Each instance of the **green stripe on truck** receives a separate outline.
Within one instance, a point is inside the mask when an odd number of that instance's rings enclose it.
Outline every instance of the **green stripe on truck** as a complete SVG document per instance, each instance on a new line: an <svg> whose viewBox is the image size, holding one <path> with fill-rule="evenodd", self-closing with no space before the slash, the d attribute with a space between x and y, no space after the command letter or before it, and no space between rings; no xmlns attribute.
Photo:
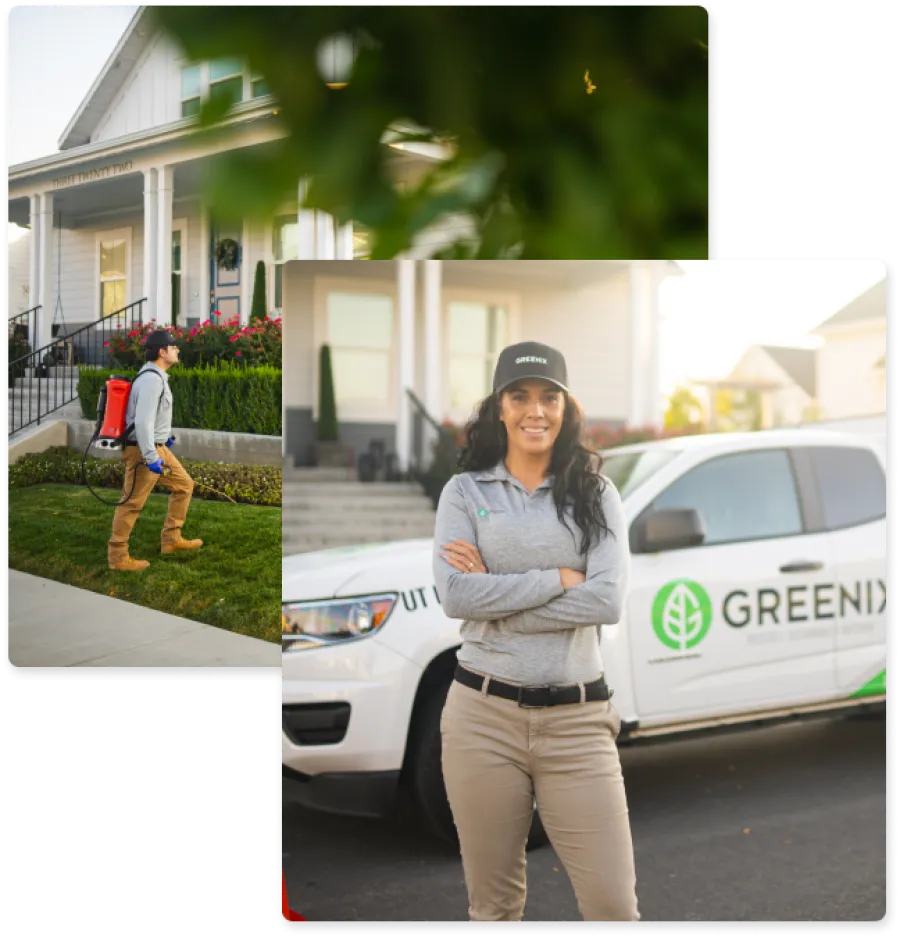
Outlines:
<svg viewBox="0 0 900 938"><path fill-rule="evenodd" d="M854 697L852 698L886 694L886 668L871 679L858 690L849 696Z"/></svg>

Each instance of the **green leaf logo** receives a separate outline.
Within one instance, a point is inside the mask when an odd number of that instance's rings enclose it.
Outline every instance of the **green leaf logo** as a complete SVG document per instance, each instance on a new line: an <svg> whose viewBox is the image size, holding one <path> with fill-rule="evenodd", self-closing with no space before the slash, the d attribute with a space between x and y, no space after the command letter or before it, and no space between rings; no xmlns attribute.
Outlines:
<svg viewBox="0 0 900 938"><path fill-rule="evenodd" d="M485 517L488 515L488 511L486 509L482 508L480 509L479 509L477 513L479 517Z"/></svg>
<svg viewBox="0 0 900 938"><path fill-rule="evenodd" d="M652 625L659 640L668 647L678 651L685 651L697 645L707 635L712 619L712 604L709 596L703 587L693 581L683 579L668 582L658 591L652 605Z"/></svg>

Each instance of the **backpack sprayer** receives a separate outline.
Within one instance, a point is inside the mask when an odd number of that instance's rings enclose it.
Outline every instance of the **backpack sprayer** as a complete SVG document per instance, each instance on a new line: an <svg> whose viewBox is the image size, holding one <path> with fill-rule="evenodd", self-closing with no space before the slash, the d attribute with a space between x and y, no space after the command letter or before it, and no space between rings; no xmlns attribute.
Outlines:
<svg viewBox="0 0 900 938"><path fill-rule="evenodd" d="M134 424L126 425L126 417L127 407L133 385L143 374L157 374L157 372L147 371L138 374L133 382L121 375L112 375L101 389L98 397L97 410L97 419L94 432L84 452L82 462L82 480L93 496L104 504L116 507L124 504L132 497L136 483L137 472L134 473L131 489L126 497L120 501L111 502L100 497L89 484L86 477L86 461L89 450L95 445L106 452L123 449L129 436L134 431ZM226 494L195 480L194 484L205 488L236 504L235 500ZM163 478L171 474L172 470L163 465L162 472ZM159 400L166 391L164 386Z"/></svg>

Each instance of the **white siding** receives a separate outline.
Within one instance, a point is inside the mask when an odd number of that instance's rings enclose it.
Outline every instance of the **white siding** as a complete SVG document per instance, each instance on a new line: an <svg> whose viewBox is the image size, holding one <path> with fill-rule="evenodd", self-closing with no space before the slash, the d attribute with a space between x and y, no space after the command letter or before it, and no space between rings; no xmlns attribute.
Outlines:
<svg viewBox="0 0 900 938"><path fill-rule="evenodd" d="M9 243L8 268L8 317L32 308L35 304L29 296L31 231L29 230L16 240Z"/></svg>
<svg viewBox="0 0 900 938"><path fill-rule="evenodd" d="M162 36L158 36L148 47L129 75L123 77L121 89L91 135L92 142L112 139L166 124L181 118L180 90L180 53L178 47Z"/></svg>
<svg viewBox="0 0 900 938"><path fill-rule="evenodd" d="M519 340L542 342L560 350L566 358L571 390L590 420L626 420L629 412L630 335L629 280L626 270L590 288L572 291L528 291L522 295L522 322Z"/></svg>
<svg viewBox="0 0 900 938"><path fill-rule="evenodd" d="M885 368L875 368L875 363L886 354L886 321L855 325L845 330L823 333L824 344L818 351L817 361L821 417L825 419L852 417L886 412Z"/></svg>

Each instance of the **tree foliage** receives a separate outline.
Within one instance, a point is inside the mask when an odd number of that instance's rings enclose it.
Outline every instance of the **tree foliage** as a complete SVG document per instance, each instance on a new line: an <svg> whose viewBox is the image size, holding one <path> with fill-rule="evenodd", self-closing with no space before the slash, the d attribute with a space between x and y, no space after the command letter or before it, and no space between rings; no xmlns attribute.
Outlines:
<svg viewBox="0 0 900 938"><path fill-rule="evenodd" d="M163 26L195 61L230 56L244 57L253 73L263 76L277 103L277 118L285 136L271 144L223 152L210 173L209 198L216 211L270 217L284 198L296 195L298 178L311 179L304 205L332 213L341 224L351 219L373 231L372 258L387 259L409 248L424 229L460 213L471 218L473 233L436 256L558 258L707 257L707 12L700 7L330 7L171 6L154 8ZM355 55L346 88L327 88L316 61L324 43L336 36L353 36ZM448 149L446 160L420 160L385 144L385 135L400 128L394 142L442 144ZM212 130L229 103L222 100L204 104L200 122Z"/></svg>

